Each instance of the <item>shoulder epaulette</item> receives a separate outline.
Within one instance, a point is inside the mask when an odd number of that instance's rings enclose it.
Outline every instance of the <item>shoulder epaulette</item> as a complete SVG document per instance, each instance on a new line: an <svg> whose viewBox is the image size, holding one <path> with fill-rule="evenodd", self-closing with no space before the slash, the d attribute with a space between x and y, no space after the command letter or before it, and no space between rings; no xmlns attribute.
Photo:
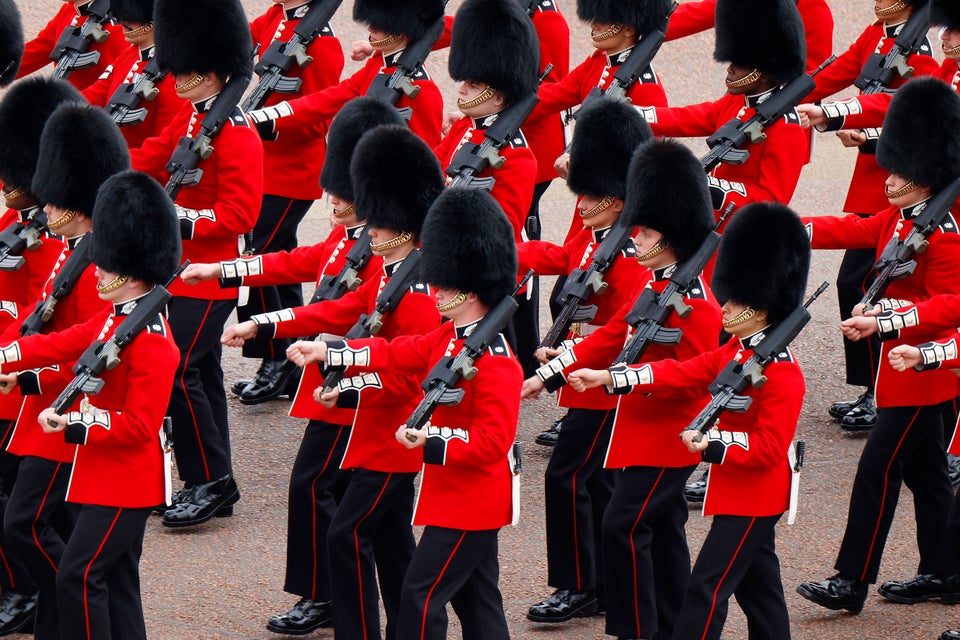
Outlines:
<svg viewBox="0 0 960 640"><path fill-rule="evenodd" d="M512 357L512 353L508 343L503 335L499 334L491 343L488 348L488 353L495 356Z"/></svg>

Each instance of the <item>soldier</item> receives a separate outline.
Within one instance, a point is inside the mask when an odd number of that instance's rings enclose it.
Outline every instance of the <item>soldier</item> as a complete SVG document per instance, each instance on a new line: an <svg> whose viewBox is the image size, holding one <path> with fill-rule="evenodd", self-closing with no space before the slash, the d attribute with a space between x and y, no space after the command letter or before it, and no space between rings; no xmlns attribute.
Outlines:
<svg viewBox="0 0 960 640"><path fill-rule="evenodd" d="M948 478L942 423L944 412L960 392L957 377L944 370L927 373L893 371L885 355L902 341L896 340L884 342L877 380L878 417L861 455L853 485L846 528L835 565L838 574L820 582L804 582L796 589L802 596L828 609L861 612L869 585L877 580L880 562L903 482L914 494L920 564L916 579L883 583L880 594L899 603L934 596L950 602L960 599L960 580L943 578L960 573L956 557L946 535L947 516L952 496ZM955 136L960 126L960 95L938 80L925 78L906 83L891 102L877 150L877 162L891 172L886 182L890 206L872 217L809 217L813 248L873 248L878 257L891 238L902 239L932 196L960 174L960 143ZM911 275L891 282L885 294L894 299L917 302L937 294L954 292L960 272L960 237L954 213L930 237L928 250L914 257L918 265Z"/></svg>
<svg viewBox="0 0 960 640"><path fill-rule="evenodd" d="M253 230L251 250L261 253L294 250L297 246L297 228L313 202L324 194L317 180L324 166L326 145L323 137L302 140L293 134L272 141L264 140L264 193L259 217ZM244 346L244 357L262 359L255 378L235 382L242 405L270 401L288 391L291 396L295 393L298 369L285 358L285 351L291 342L282 340ZM314 60L306 69L294 64L285 75L303 81L295 95L274 93L267 98L266 105L274 105L286 99L312 94L338 83L344 66L344 57L339 40L328 23L306 50ZM308 11L321 9L322 2L308 0L284 0L273 5L250 24L254 41L265 53L273 42L287 42ZM303 305L302 286L297 283L252 288L247 295L247 303L238 307L239 319L244 320L255 314Z"/></svg>
<svg viewBox="0 0 960 640"><path fill-rule="evenodd" d="M24 40L23 29L20 15L16 5L12 0L1 0L0 5L0 54L0 87L6 87L17 77L24 50Z"/></svg>
<svg viewBox="0 0 960 640"><path fill-rule="evenodd" d="M422 430L400 425L395 437L405 448L423 448L423 474L412 524L426 527L403 581L397 639L445 639L447 623L446 604L451 603L459 618L466 638L505 639L509 637L498 582L498 529L516 521L519 488L512 453L518 417L522 372L503 335L494 336L489 348L475 361L476 375L457 384L465 393L459 405L439 406ZM486 314L512 291L516 278L517 264L510 224L496 202L483 190L455 189L442 193L431 208L424 223L422 275L436 291L437 311L450 320L425 336L403 336L389 343L380 338L342 342L297 342L290 348L290 355L300 364L325 361L335 365L357 363L364 369L395 372L422 378L440 358L460 352L464 339L474 331Z"/></svg>
<svg viewBox="0 0 960 640"><path fill-rule="evenodd" d="M603 576L600 554L599 528L613 489L614 473L603 469L603 455L608 446L617 400L599 391L584 395L561 390L556 403L568 410L561 422L562 430L544 475L548 581L556 592L530 608L527 618L534 621L556 623L596 614L603 595ZM577 196L583 230L561 247L544 241L529 241L518 246L518 257L521 273L529 269L544 275L566 274L575 269L588 269L592 258L620 218L627 190L627 167L635 149L653 137L643 119L630 105L601 101L582 110L572 145L568 185ZM618 309L630 300L641 274L633 241L628 241L603 277L608 286L602 295L591 296L584 303L598 307L593 320L573 325L563 345L576 344L607 323ZM547 364L523 385L527 395L537 394L555 371ZM540 350L536 355L544 363L564 350Z"/></svg>
<svg viewBox="0 0 960 640"><path fill-rule="evenodd" d="M104 371L102 392L75 402L61 416L52 407L41 411L37 420L49 439L59 439L77 447L65 500L79 506L78 522L63 552L56 578L59 611L59 638L146 638L139 586L139 562L147 519L153 506L166 499L162 423L179 356L161 311L123 350L119 366ZM73 362L96 340L107 340L155 286L167 281L178 265L181 250L177 218L172 203L157 183L143 173L123 172L104 182L93 209L94 227L92 258L97 265L96 293L112 305L92 318L58 333L32 335L17 340L3 350L2 369L6 372Z"/></svg>
<svg viewBox="0 0 960 640"><path fill-rule="evenodd" d="M683 431L682 444L712 465L703 513L714 518L694 566L672 637L720 639L730 598L733 594L746 616L750 640L790 639L789 621L775 547L775 526L789 506L792 469L788 454L800 414L805 388L802 372L790 349L785 349L763 371L767 379L763 387L748 387L745 392L753 401L744 413L723 412L719 423L700 440L698 431ZM735 338L718 349L683 362L666 360L633 366L618 364L603 372L579 371L568 376L572 387L587 388L604 384L614 392L646 393L688 402L692 391L703 393L730 360L745 361L765 335L802 303L810 261L809 244L803 227L793 212L778 203L756 203L744 208L731 222L722 238L712 285L719 299L723 299L723 328Z"/></svg>
<svg viewBox="0 0 960 640"><path fill-rule="evenodd" d="M164 513L164 526L186 527L200 524L215 516L230 516L240 493L233 475L219 336L236 303L237 290L206 283L191 287L180 281L171 284L169 314L170 329L182 353L168 412L173 421L177 466L184 485L173 506ZM132 152L133 166L166 183L169 177L166 166L181 137L195 134L229 78L242 80L251 76L249 25L238 0L166 0L155 7L157 62L175 78L177 93L188 101L163 133ZM181 189L175 198L186 259L196 262L210 262L238 257L237 238L253 229L263 193L263 146L238 106L214 140L214 154L198 163L203 172L198 184Z"/></svg>

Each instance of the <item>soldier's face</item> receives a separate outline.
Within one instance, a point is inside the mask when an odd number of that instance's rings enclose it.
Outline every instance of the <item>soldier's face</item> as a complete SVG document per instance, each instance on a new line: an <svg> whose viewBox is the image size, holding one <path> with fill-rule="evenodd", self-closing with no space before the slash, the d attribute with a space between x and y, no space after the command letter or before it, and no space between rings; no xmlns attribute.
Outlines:
<svg viewBox="0 0 960 640"><path fill-rule="evenodd" d="M458 90L458 107L464 115L474 118L481 118L502 111L505 106L502 94L494 90L488 84L466 79L460 86Z"/></svg>
<svg viewBox="0 0 960 640"><path fill-rule="evenodd" d="M901 0L875 0L875 6L874 10L877 18L889 24L898 24L908 18L912 12L912 6Z"/></svg>
<svg viewBox="0 0 960 640"><path fill-rule="evenodd" d="M124 37L126 41L141 48L145 48L153 44L153 27L152 23L143 24L137 23L122 23Z"/></svg>
<svg viewBox="0 0 960 640"><path fill-rule="evenodd" d="M727 301L722 307L722 320L724 329L730 334L736 337L745 338L753 335L767 326L767 315L765 311L757 311L751 316L749 306L733 301Z"/></svg>
<svg viewBox="0 0 960 640"><path fill-rule="evenodd" d="M664 244L660 244L664 236L659 232L644 226L640 226L634 240L637 253L637 259L640 265L650 269L657 269L665 267L676 262L675 256L672 250Z"/></svg>
<svg viewBox="0 0 960 640"><path fill-rule="evenodd" d="M943 29L940 33L941 47L943 52L946 57L952 60L960 60L960 30L956 29Z"/></svg>
<svg viewBox="0 0 960 640"><path fill-rule="evenodd" d="M911 180L899 174L891 173L885 182L885 189L888 200L891 205L898 207L909 207L924 201L930 197L931 193L931 188L912 184Z"/></svg>
<svg viewBox="0 0 960 640"><path fill-rule="evenodd" d="M580 213L582 224L589 229L604 229L612 226L619 216L623 208L623 200L616 198L607 198L608 204L604 205L604 198L592 195L583 195L578 198L577 207Z"/></svg>
<svg viewBox="0 0 960 640"><path fill-rule="evenodd" d="M638 38L636 31L632 26L618 23L610 23L592 22L590 26L591 38L594 47L602 51L614 53L624 50L636 44Z"/></svg>

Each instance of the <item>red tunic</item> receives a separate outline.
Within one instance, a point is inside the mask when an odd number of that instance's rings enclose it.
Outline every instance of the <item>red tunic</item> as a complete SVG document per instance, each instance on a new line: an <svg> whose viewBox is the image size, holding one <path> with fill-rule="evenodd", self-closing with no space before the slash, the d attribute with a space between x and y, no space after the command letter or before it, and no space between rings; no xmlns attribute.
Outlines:
<svg viewBox="0 0 960 640"><path fill-rule="evenodd" d="M875 248L878 258L891 237L904 238L912 228L910 221L923 210L916 206L904 209L891 206L873 216L863 218L856 216L804 218L811 230L811 244L814 249L856 249ZM938 294L955 292L960 272L960 235L955 217L951 213L939 229L930 236L928 249L915 257L917 265L913 275L891 282L886 292L888 298L905 301L920 302ZM883 342L876 383L877 406L882 407L905 406L925 406L945 401L960 395L960 379L947 371L941 371L923 374L910 370L898 373L890 366L887 356L890 348L908 342L902 338ZM900 307L910 303L902 302Z"/></svg>
<svg viewBox="0 0 960 640"><path fill-rule="evenodd" d="M949 293L936 295L927 300L914 304L903 305L903 301L892 299L884 299L878 302L884 310L876 317L881 339L903 338L906 342L935 339L955 332L960 325L960 294Z"/></svg>
<svg viewBox="0 0 960 640"><path fill-rule="evenodd" d="M301 139L297 136L283 136L274 141L264 141L264 193L304 200L314 200L323 196L318 181L324 162L326 146L324 137ZM307 54L313 57L313 63L303 69L295 63L285 75L302 80L301 89L295 94L274 93L266 100L266 106L272 106L285 100L314 93L338 83L344 66L344 58L341 44L328 23L307 49ZM254 45L260 44L261 52L265 52L273 41L288 42L309 4L286 10L280 4L275 4L250 24Z"/></svg>
<svg viewBox="0 0 960 640"><path fill-rule="evenodd" d="M0 271L0 334L23 315L31 312L45 285L55 262L62 252L64 244L58 236L43 234L41 244L37 249L24 251L21 256L26 262L16 271ZM0 229L4 229L13 224L25 225L36 210L32 209L21 212L9 208L0 221Z"/></svg>
<svg viewBox="0 0 960 640"><path fill-rule="evenodd" d="M502 334L475 363L477 374L470 380L461 380L457 387L465 392L459 405L440 406L434 411L427 432L427 442L423 450L423 472L412 524L466 530L493 530L511 523L518 507L514 502L511 450L516 436L523 373ZM452 322L446 322L425 336L403 336L390 342L377 338L330 344L328 355L332 364L351 362L366 370L395 372L423 378L438 360L460 352L465 336L477 323L455 328ZM396 413L392 422L395 431L405 416Z"/></svg>
<svg viewBox="0 0 960 640"><path fill-rule="evenodd" d="M207 160L201 160L198 166L203 172L199 184L180 189L176 202L183 240L183 258L198 263L209 263L238 257L238 237L252 230L260 211L263 189L263 150L261 141L238 107L213 142L214 152ZM191 136L200 126L212 100L208 100L198 105L186 103L172 123L165 128L159 137L149 139L142 147L130 151L133 167L151 175L164 185L168 179L167 164L182 135ZM222 289L214 280L191 286L178 279L170 288L170 293L176 296L211 300L237 298L236 289Z"/></svg>
<svg viewBox="0 0 960 640"><path fill-rule="evenodd" d="M771 516L788 510L792 471L788 459L788 452L797 427L805 390L803 375L792 353L787 349L763 370L768 382L758 389L749 384L742 394L754 399L747 411L742 413L727 412L721 413L716 430L708 431L709 445L702 455L704 461L712 463L702 515ZM733 339L720 348L683 362L665 360L627 369L612 369L616 390L659 394L681 400L689 390L705 391L726 364L733 359L744 361L752 355L752 347L764 336L762 331L746 340Z"/></svg>

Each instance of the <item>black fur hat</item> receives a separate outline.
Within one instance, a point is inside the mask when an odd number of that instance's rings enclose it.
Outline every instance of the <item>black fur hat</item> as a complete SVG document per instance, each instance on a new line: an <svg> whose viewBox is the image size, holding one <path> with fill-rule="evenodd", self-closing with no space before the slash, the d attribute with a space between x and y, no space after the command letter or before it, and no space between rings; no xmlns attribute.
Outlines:
<svg viewBox="0 0 960 640"><path fill-rule="evenodd" d="M714 54L715 60L762 71L769 79L780 84L786 83L804 73L806 65L806 44L804 27L795 0L718 0L716 11L716 44Z"/></svg>
<svg viewBox="0 0 960 640"><path fill-rule="evenodd" d="M877 163L890 172L899 174L919 185L931 187L935 192L960 174L960 96L939 79L928 77L912 80L897 90L886 114L876 153Z"/></svg>
<svg viewBox="0 0 960 640"><path fill-rule="evenodd" d="M406 35L412 41L419 39L435 22L443 16L445 3L441 0L355 0L353 14L353 20L368 25L379 31L392 34Z"/></svg>
<svg viewBox="0 0 960 640"><path fill-rule="evenodd" d="M175 74L204 73L215 72L220 79L235 76L251 77L253 69L252 60L252 38L245 12L239 0L162 0L156 4L154 12L156 55L158 66Z"/></svg>
<svg viewBox="0 0 960 640"><path fill-rule="evenodd" d="M673 3L669 0L577 0L577 14L580 19L586 22L597 22L611 24L623 23L634 27L639 35L647 34L663 26Z"/></svg>
<svg viewBox="0 0 960 640"><path fill-rule="evenodd" d="M630 226L643 226L660 232L668 245L673 249L678 261L682 262L694 255L715 225L713 208L705 174L700 162L688 148L678 142L667 140L655 140L641 146L634 155L629 167L626 202L621 216Z"/></svg>
<svg viewBox="0 0 960 640"><path fill-rule="evenodd" d="M108 271L127 276L152 284L163 284L172 276L179 264L182 250L178 219L174 205L161 186L149 176L137 171L123 171L105 181L98 192L94 209L93 241L91 257L94 264Z"/></svg>
<svg viewBox="0 0 960 640"><path fill-rule="evenodd" d="M154 0L110 0L110 14L117 22L139 24L145 24L153 21Z"/></svg>
<svg viewBox="0 0 960 640"><path fill-rule="evenodd" d="M98 188L111 176L130 167L130 158L127 146L117 126L102 108L68 102L58 107L49 118L40 139L38 162L31 189L40 202L92 215Z"/></svg>
<svg viewBox="0 0 960 640"><path fill-rule="evenodd" d="M0 87L6 86L16 78L24 50L24 38L21 18L15 3L11 0L0 0Z"/></svg>
<svg viewBox="0 0 960 640"><path fill-rule="evenodd" d="M734 214L722 236L712 281L713 292L721 302L732 301L749 306L759 311L766 311L771 325L780 322L803 302L811 258L809 237L799 217L786 206L771 202L750 204Z"/></svg>
<svg viewBox="0 0 960 640"><path fill-rule="evenodd" d="M46 76L37 76L21 80L13 85L0 103L0 181L10 187L30 189L37 166L41 136L47 120L60 104L69 101L86 105L84 98L75 88L65 81Z"/></svg>
<svg viewBox="0 0 960 640"><path fill-rule="evenodd" d="M453 26L448 68L451 77L457 81L472 80L485 83L502 92L507 104L513 104L529 94L537 92L540 63L540 54L538 36L530 18L515 0L466 0L457 13Z"/></svg>
<svg viewBox="0 0 960 640"><path fill-rule="evenodd" d="M500 206L485 190L453 188L442 192L429 211L423 227L421 272L423 280L432 285L475 293L488 308L494 306L514 289L517 281L518 263L513 229Z"/></svg>
<svg viewBox="0 0 960 640"><path fill-rule="evenodd" d="M578 195L611 196L624 199L627 193L626 179L631 158L639 146L653 137L650 127L631 105L607 100L600 100L578 112L575 131L570 150L570 162L567 180L568 187Z"/></svg>
<svg viewBox="0 0 960 640"><path fill-rule="evenodd" d="M953 0L930 0L930 20L932 24L942 26L954 30L960 29L960 4Z"/></svg>
<svg viewBox="0 0 960 640"><path fill-rule="evenodd" d="M350 203L354 203L354 192L351 177L351 159L358 141L369 130L381 125L405 125L404 121L396 109L382 101L369 97L359 97L353 99L343 106L331 122L327 137L326 155L319 182L324 191L334 194Z"/></svg>
<svg viewBox="0 0 960 640"><path fill-rule="evenodd" d="M435 153L405 125L379 126L363 135L354 151L351 162L352 185L355 196L354 203L358 217L365 219L369 226L393 230L399 232L410 231L419 237L427 211L445 187L443 173Z"/></svg>

